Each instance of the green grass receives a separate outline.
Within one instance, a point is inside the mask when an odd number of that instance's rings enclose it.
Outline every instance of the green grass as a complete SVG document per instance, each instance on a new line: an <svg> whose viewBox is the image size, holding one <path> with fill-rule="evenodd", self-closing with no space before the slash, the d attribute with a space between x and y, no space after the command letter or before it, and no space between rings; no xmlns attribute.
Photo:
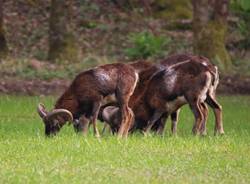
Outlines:
<svg viewBox="0 0 250 184"><path fill-rule="evenodd" d="M51 107L54 101L54 97L24 97L0 96L0 183L120 183L250 183L250 96L227 96L219 98L224 110L224 125L226 136L213 136L213 128L214 124L213 114L210 113L208 125L208 131L209 135L205 137L195 137L191 135L191 129L193 122L193 117L187 106L181 112L180 122L178 128L178 137L172 137L169 133L169 123L167 127L166 134L162 137L156 136L144 137L140 134L132 135L126 140L117 140L117 138L108 134L104 135L99 142L91 133L86 138L75 134L71 126L64 126L59 135L53 138L44 138L44 126L36 113L36 106L39 101L45 102L46 106Z"/></svg>

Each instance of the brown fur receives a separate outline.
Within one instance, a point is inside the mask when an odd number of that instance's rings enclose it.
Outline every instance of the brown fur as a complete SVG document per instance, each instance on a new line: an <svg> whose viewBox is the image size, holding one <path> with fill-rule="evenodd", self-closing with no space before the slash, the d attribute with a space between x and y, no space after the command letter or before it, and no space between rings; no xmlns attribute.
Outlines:
<svg viewBox="0 0 250 184"><path fill-rule="evenodd" d="M103 98L111 94L115 94L118 104L120 111L121 121L121 125L119 131L119 136L127 136L128 131L127 126L131 123L128 117L132 116L129 109L128 104L129 99L133 92L138 78L134 68L128 65L120 63L114 64L109 64L97 67L83 72L77 75L69 87L62 95L57 101L54 108L57 109L66 109L72 113L74 119L86 120L87 118L93 124L95 136L99 136L98 130L96 126L96 120ZM86 131L88 121L83 121L85 122L81 122L85 128L83 129ZM60 126L61 127L66 122L62 122ZM53 133L48 130L47 132L48 134ZM51 123L47 123L51 125Z"/></svg>
<svg viewBox="0 0 250 184"><path fill-rule="evenodd" d="M181 55L173 55L162 61L157 65L149 66L146 62L146 68L143 62L139 63L142 65L142 69L139 74L139 78L140 80L134 92L129 101L129 105L133 110L135 114L135 124L134 129L143 129L147 124L147 120L149 120L153 113L151 107L143 103L150 101L150 97L152 94L148 95L149 99L145 99L141 96L144 96L146 92L146 87L154 74L161 69L165 69L169 67L185 61L190 62L183 65L177 66L177 70L179 68L183 68L179 71L182 71L182 75L185 76L183 82L179 81L179 86L183 86L184 89L188 87L186 84L190 84L191 81L186 81L185 77L190 79L190 76L195 77L199 76L201 73L208 72L212 75L213 86L208 90L206 102L213 108L216 116L216 130L219 130L219 132L223 132L222 122L221 117L221 107L216 101L214 96L217 85L213 82L218 79L218 73L216 67L210 63L208 59L204 57L191 55L192 54L183 54ZM162 133L165 125L165 121L168 115L165 112L156 122L152 128L157 132ZM199 104L199 108L203 116L201 130L204 135L205 132L205 125L207 114L207 108L204 102ZM172 125L172 132L176 133L178 118L178 111L171 113ZM137 62L133 66L137 66L137 71L140 66ZM156 98L159 102L164 99ZM152 91L158 91L154 88L152 88ZM156 83L156 87L161 86ZM150 91L149 89L147 93Z"/></svg>
<svg viewBox="0 0 250 184"><path fill-rule="evenodd" d="M150 81L147 86L147 88L141 98L141 104L135 109L133 109L135 114L135 118L139 118L136 116L141 113L135 112L138 108L143 109L143 113L146 108L150 117L148 122L148 118L143 120L147 125L145 129L147 131L149 131L157 120L159 120L165 113L170 114L174 112L180 108L184 104L188 103L190 107L194 114L196 120L193 129L193 133L195 134L199 132L201 126L203 126L202 132L204 128L207 116L207 109L204 102L206 102L216 111L220 111L216 116L217 121L216 122L216 130L220 133L224 133L221 118L221 110L218 104L215 100L211 98L210 89L213 88L213 82L209 80L211 74L211 78L216 77L215 73L211 72L213 68L207 64L204 65L203 61L197 62L197 60L192 61L194 57L190 57L190 62L178 65L171 65L164 70L158 72ZM166 108L166 104L172 105L173 102L175 102L173 106L170 109ZM182 97L183 96L186 102L183 102L183 100L178 100L178 97ZM209 104L208 99L214 102L217 105L213 106L211 102ZM201 97L201 91L203 94L204 98ZM203 88L207 85L207 89Z"/></svg>

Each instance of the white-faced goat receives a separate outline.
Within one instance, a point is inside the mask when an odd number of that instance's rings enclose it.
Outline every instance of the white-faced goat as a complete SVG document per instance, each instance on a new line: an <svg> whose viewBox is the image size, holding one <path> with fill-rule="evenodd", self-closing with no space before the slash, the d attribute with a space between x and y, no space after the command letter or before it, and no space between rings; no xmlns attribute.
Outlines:
<svg viewBox="0 0 250 184"><path fill-rule="evenodd" d="M71 84L57 101L52 111L48 112L42 104L39 104L37 110L45 125L45 134L47 135L56 134L64 124L68 121L72 122L74 119L78 119L84 127L84 133L86 133L89 121L93 124L94 132L97 137L100 135L96 125L96 121L103 98L111 94L115 94L119 107L120 125L118 133L118 137L127 136L128 132L133 116L128 106L129 99L135 88L138 79L138 75L135 71L134 68L128 65L120 63L115 64L109 64L97 67L83 72L76 76Z"/></svg>

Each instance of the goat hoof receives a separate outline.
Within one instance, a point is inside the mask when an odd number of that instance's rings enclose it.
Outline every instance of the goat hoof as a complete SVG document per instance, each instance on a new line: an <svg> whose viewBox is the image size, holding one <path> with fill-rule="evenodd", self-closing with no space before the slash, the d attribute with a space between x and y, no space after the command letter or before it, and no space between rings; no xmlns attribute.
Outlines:
<svg viewBox="0 0 250 184"><path fill-rule="evenodd" d="M177 137L177 133L172 133L173 138L174 137Z"/></svg>
<svg viewBox="0 0 250 184"><path fill-rule="evenodd" d="M224 130L220 130L219 133L220 135L224 135L225 134Z"/></svg>
<svg viewBox="0 0 250 184"><path fill-rule="evenodd" d="M193 129L192 132L194 136L195 136L199 135L199 132L195 129Z"/></svg>
<svg viewBox="0 0 250 184"><path fill-rule="evenodd" d="M214 135L216 136L217 135L221 135L221 136L225 134L224 130L222 129L218 130L215 130Z"/></svg>
<svg viewBox="0 0 250 184"><path fill-rule="evenodd" d="M202 131L200 135L202 136L206 136L207 134L206 130L205 132L204 130L203 133Z"/></svg>
<svg viewBox="0 0 250 184"><path fill-rule="evenodd" d="M117 139L122 139L122 135L118 134L117 137Z"/></svg>
<svg viewBox="0 0 250 184"><path fill-rule="evenodd" d="M144 138L145 137L150 137L150 133L146 131L143 131Z"/></svg>
<svg viewBox="0 0 250 184"><path fill-rule="evenodd" d="M206 137L208 135L205 133L200 134L201 137Z"/></svg>
<svg viewBox="0 0 250 184"><path fill-rule="evenodd" d="M214 135L216 136L219 135L217 136L221 136L225 135L224 131L222 132L215 132Z"/></svg>
<svg viewBox="0 0 250 184"><path fill-rule="evenodd" d="M87 133L83 132L82 133L83 137L87 137Z"/></svg>
<svg viewBox="0 0 250 184"><path fill-rule="evenodd" d="M97 138L100 138L100 134L95 134L96 139Z"/></svg>

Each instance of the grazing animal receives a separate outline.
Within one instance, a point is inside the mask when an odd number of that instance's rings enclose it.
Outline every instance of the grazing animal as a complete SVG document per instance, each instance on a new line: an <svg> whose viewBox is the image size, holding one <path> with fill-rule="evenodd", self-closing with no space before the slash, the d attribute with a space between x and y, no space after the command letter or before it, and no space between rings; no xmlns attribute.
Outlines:
<svg viewBox="0 0 250 184"><path fill-rule="evenodd" d="M210 63L210 61L206 58L202 56L199 56L191 54L182 54L178 55L173 55L161 61L160 64L164 65L166 67L177 64L177 63L190 60L190 61L199 63L206 67L209 71L213 77L213 82L209 89L208 96L208 97L205 103L201 103L201 110L204 116L203 122L202 123L201 130L200 130L202 135L206 135L206 122L208 115L208 109L206 105L206 103L213 109L216 121L215 134L220 132L216 130L220 129L222 134L224 133L222 125L222 108L220 104L216 101L216 90L219 83L219 76L218 72L217 67ZM173 134L176 134L177 129L178 119L179 109L178 111L171 114L172 124L171 129ZM152 128L157 130L158 132L162 132L161 128L164 128L166 120L160 120L162 121L157 121L155 125Z"/></svg>
<svg viewBox="0 0 250 184"><path fill-rule="evenodd" d="M141 95L145 89L145 87L147 84L152 75L158 70L160 65L156 65L151 62L143 61L137 61L139 62L134 62L129 64L135 68L135 69L139 74L139 82L138 82L133 94L130 99L129 102L129 106L132 110L140 98ZM112 102L102 105L99 115L99 119L101 122L105 121L104 127L102 132L104 132L108 125L110 126L113 133L117 132L117 130L119 126L118 116L119 108L116 102L112 101ZM162 120L158 120L162 123L158 123L153 129L158 133L162 135L164 127L165 123L163 123L166 119L167 118L162 118ZM129 127L133 130L139 129L142 130L145 125L145 123L141 123L140 120L137 120L133 127ZM173 124L175 123L178 117L177 116L177 112L176 112L171 115L172 123ZM171 57L171 59L169 62L173 61ZM181 57L181 55L177 57ZM145 114L146 118L147 114ZM108 107L111 106L113 107Z"/></svg>
<svg viewBox="0 0 250 184"><path fill-rule="evenodd" d="M113 134L116 134L114 133L118 132L120 125L119 108L116 102L111 102L106 104L102 106L101 107L99 113L98 118L100 121L105 123L104 128L102 133L104 133L104 132L108 125ZM129 129L133 126L134 120L135 119L130 120L132 121L131 125L130 125ZM132 111L130 107L130 113L134 115ZM134 116L133 117L134 119Z"/></svg>
<svg viewBox="0 0 250 184"><path fill-rule="evenodd" d="M113 94L115 94L119 108L120 121L120 125L118 133L119 137L125 136L126 137L128 133L128 127L130 126L133 114L131 112L128 106L129 99L135 88L138 79L138 75L133 67L122 63L117 63L115 64L109 64L97 67L83 72L77 75L71 84L57 101L52 111L48 112L42 104L39 104L37 110L45 125L45 134L47 135L56 134L67 121L79 120L83 126L83 132L86 133L89 121L93 124L94 134L99 138L99 133L96 125L96 121L100 107L104 97Z"/></svg>
<svg viewBox="0 0 250 184"><path fill-rule="evenodd" d="M105 102L102 104L98 118L101 122L104 122L104 127L102 131L102 135L104 133L108 126L110 127L113 134L117 132L117 126L119 126L118 114L117 114L115 118L110 118L111 116L109 118L105 117L107 118L102 118L102 112L104 109L105 108L109 106L117 106L116 111L110 110L113 108L109 108L105 109L105 115L108 115L108 111L110 111L109 115L114 114L114 112L118 113L119 112L119 106L115 100L113 99L115 98L110 98L110 96L109 96L105 98L106 104ZM151 62L149 62L144 60L140 60L138 61L127 64L131 66L132 66L139 75L140 77L141 72L155 65ZM131 104L135 99L135 97L142 91L138 90L138 84L139 86L142 82L144 80L139 78L139 80L137 84L135 89L136 90L136 94L135 94L135 90L131 97L132 99L129 100L129 106L130 108L134 106ZM79 123L75 123L77 131L79 131L82 127ZM107 121L107 119L111 120L109 121ZM105 119L106 121L103 120Z"/></svg>
<svg viewBox="0 0 250 184"><path fill-rule="evenodd" d="M214 91L212 91L217 79L216 74L211 71L210 68L205 65L201 62L192 62L190 59L185 61L181 62L159 70L150 80L144 93L141 98L143 109L146 109L148 114L150 114L150 119L145 120L147 125L145 128L145 132L147 132L151 129L155 122L161 118L165 114L169 115L170 114L177 111L181 106L188 103L195 117L195 122L193 128L193 133L195 134L199 133L201 128L205 123L207 116L204 104L207 102L213 109L214 101L211 95ZM216 126L215 131L221 134L225 133L224 132L222 124L222 121L216 122ZM135 119L138 113L133 109L135 114Z"/></svg>
<svg viewBox="0 0 250 184"><path fill-rule="evenodd" d="M221 107L215 99L215 93L218 83L218 72L216 67L210 63L208 59L204 57L191 55L192 54L184 54L178 55L171 56L165 60L161 61L160 65L156 65L142 71L139 75L140 80L133 94L130 99L129 104L133 110L135 115L135 121L133 129L143 129L147 124L147 120L150 119L152 113L148 107L144 105L145 99L141 97L145 88L152 77L153 74L161 69L165 68L166 69L174 65L176 66L182 67L181 65L185 64L183 76L189 76L190 74L185 75L185 70L194 77L204 71L208 72L211 76L213 81L209 87L206 95L207 97L205 101L208 104L213 108L216 119L215 133L223 134L222 117ZM202 134L206 134L206 125L205 125L208 114L208 110L206 104L202 100L199 105L199 109L202 114L202 120L200 130ZM166 120L169 113L163 113L160 119L159 118L151 128L159 133L163 132ZM114 122L116 114L118 111L118 107L109 107L105 112L104 116L107 116L109 114L111 122L108 123L111 125L115 123L118 127L117 122ZM171 112L172 126L172 133L176 134L178 119L179 109ZM166 81L169 83L172 81ZM107 112L110 110L110 113ZM161 101L160 99L157 100Z"/></svg>

